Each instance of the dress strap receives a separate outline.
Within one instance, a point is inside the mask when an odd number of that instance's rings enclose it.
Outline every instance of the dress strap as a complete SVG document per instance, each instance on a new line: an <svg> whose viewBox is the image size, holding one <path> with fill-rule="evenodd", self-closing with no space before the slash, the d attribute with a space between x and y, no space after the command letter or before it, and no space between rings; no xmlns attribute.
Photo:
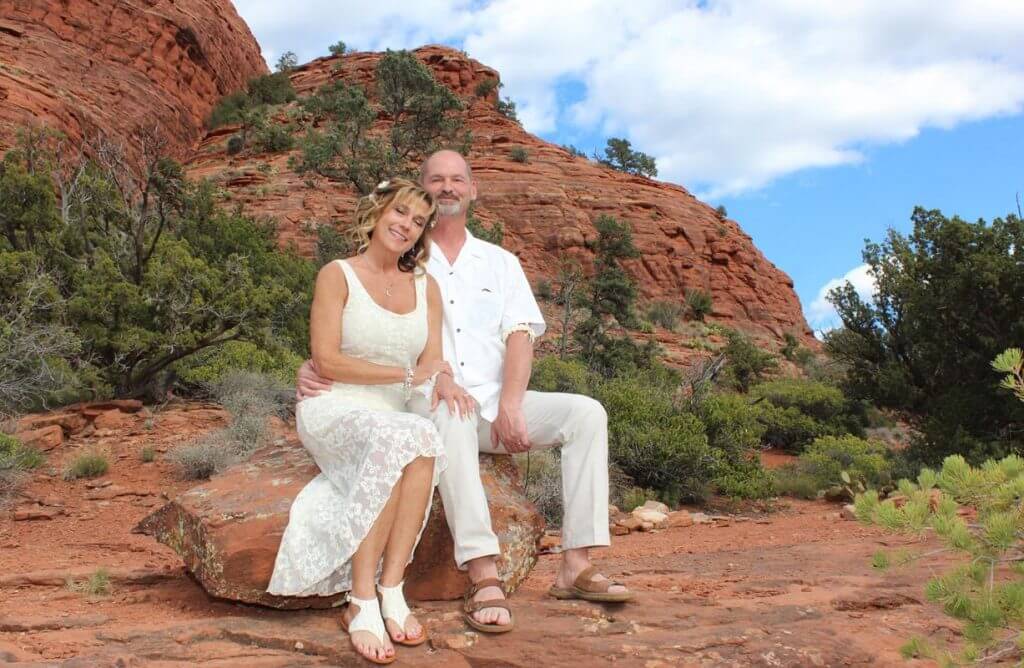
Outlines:
<svg viewBox="0 0 1024 668"><path fill-rule="evenodd" d="M427 293L427 272L423 269L422 272L415 276L414 280L416 293L416 308L417 310L426 308Z"/></svg>
<svg viewBox="0 0 1024 668"><path fill-rule="evenodd" d="M348 292L350 299L354 293L357 292L362 296L366 296L365 289L361 281L355 271L347 261L343 259L336 259L335 261L342 269L345 276L348 287Z"/></svg>

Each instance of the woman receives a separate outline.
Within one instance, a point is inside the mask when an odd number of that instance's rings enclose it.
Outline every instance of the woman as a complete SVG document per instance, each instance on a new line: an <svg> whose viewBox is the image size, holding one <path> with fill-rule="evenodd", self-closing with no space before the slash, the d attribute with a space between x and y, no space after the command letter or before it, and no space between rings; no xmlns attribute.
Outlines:
<svg viewBox="0 0 1024 668"><path fill-rule="evenodd" d="M425 271L429 230L437 216L433 198L411 180L397 179L383 182L357 205L354 229L362 244L353 258L332 261L318 272L311 312L311 352L318 373L335 381L330 392L300 401L295 410L299 437L322 471L294 500L267 592L280 595L325 595L350 591L342 622L357 652L373 663L390 663L396 658L392 642L414 646L426 641L426 632L408 610L402 591L403 575L428 516L433 487L447 464L442 443L431 421L403 411L412 389L452 370L442 359L440 291Z"/></svg>

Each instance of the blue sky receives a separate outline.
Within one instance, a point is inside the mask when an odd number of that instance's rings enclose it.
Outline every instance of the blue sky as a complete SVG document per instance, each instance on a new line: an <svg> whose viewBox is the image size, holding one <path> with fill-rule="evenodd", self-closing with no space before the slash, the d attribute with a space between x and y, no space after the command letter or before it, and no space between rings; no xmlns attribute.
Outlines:
<svg viewBox="0 0 1024 668"><path fill-rule="evenodd" d="M1003 215L1014 208L1014 194L1024 186L1020 167L1024 133L1024 3L1020 0L833 0L560 0L421 0L414 4L397 0L305 1L235 0L240 14L249 24L271 63L285 50L295 51L303 62L326 53L328 45L340 39L356 49L412 48L429 43L451 44L498 71L526 129L550 141L573 144L589 153L611 136L623 137L658 160L659 178L681 184L712 205L724 204L768 258L792 276L811 326L817 329L836 324L820 294L847 276L865 294L872 285L860 262L864 238L880 239L889 226L906 231L912 206L919 204L970 219Z"/></svg>

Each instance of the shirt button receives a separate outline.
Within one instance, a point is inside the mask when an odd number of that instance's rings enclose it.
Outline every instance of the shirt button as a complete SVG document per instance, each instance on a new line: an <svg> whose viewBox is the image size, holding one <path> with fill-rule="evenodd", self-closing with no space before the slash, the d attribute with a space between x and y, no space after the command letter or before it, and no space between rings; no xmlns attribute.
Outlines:
<svg viewBox="0 0 1024 668"><path fill-rule="evenodd" d="M458 333L462 332L461 331L461 328L457 328L456 331Z"/></svg>
<svg viewBox="0 0 1024 668"><path fill-rule="evenodd" d="M464 363L462 362L458 363L461 365L459 366L464 366Z"/></svg>
<svg viewBox="0 0 1024 668"><path fill-rule="evenodd" d="M454 304L454 300L450 300L450 304Z"/></svg>

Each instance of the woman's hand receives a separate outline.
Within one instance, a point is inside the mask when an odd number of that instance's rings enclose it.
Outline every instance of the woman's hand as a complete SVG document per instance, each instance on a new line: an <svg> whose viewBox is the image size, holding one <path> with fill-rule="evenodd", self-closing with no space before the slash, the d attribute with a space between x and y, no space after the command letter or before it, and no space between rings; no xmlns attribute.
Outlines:
<svg viewBox="0 0 1024 668"><path fill-rule="evenodd" d="M433 392L431 410L435 410L442 400L447 404L450 415L455 414L464 419L476 410L476 401L462 387L455 383L450 375L444 374L438 376Z"/></svg>
<svg viewBox="0 0 1024 668"><path fill-rule="evenodd" d="M297 373L296 386L296 397L297 401L301 401L307 398L313 397L331 390L333 383L330 379L320 376L316 367L312 360L306 360L300 367Z"/></svg>
<svg viewBox="0 0 1024 668"><path fill-rule="evenodd" d="M438 359L418 364L415 368L412 381L412 386L418 386L434 378L435 375L446 375L453 378L454 374L449 364L442 359Z"/></svg>

